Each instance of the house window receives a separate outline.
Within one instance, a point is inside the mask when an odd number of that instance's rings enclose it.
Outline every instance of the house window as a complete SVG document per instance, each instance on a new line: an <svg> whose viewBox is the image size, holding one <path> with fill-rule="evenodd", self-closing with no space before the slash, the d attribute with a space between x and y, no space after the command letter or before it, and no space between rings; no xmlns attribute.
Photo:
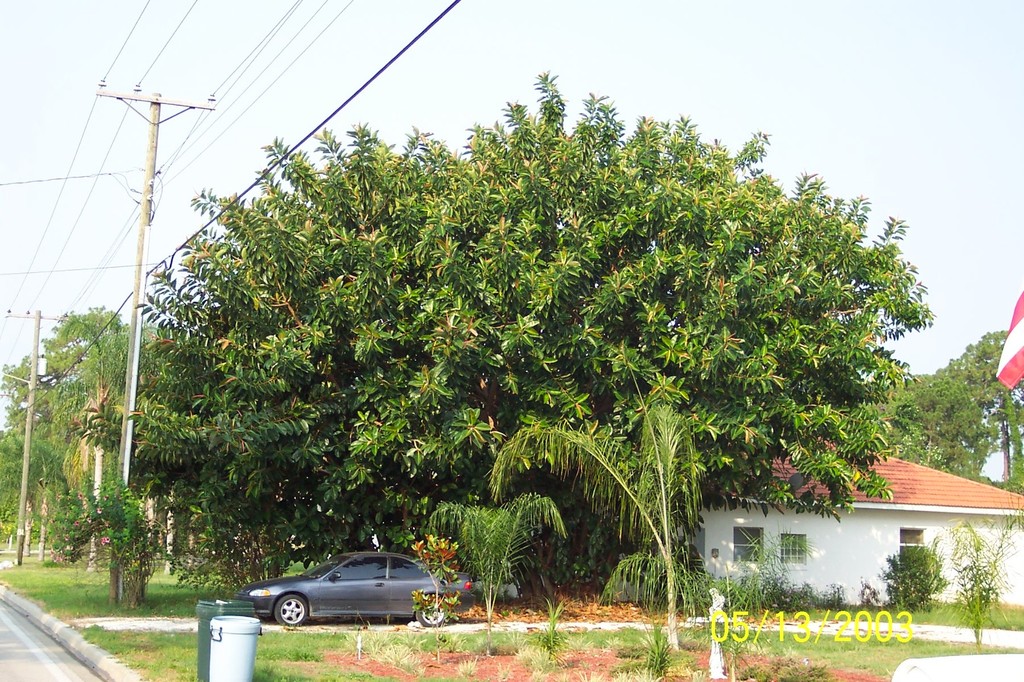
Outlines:
<svg viewBox="0 0 1024 682"><path fill-rule="evenodd" d="M902 555L905 547L925 546L924 529L900 528L900 551Z"/></svg>
<svg viewBox="0 0 1024 682"><path fill-rule="evenodd" d="M782 533L780 536L780 558L783 563L792 564L807 564L807 539L805 534L794 534Z"/></svg>
<svg viewBox="0 0 1024 682"><path fill-rule="evenodd" d="M760 527L752 527L734 526L733 537L734 560L738 562L742 561L751 562L757 561L763 537L763 529Z"/></svg>

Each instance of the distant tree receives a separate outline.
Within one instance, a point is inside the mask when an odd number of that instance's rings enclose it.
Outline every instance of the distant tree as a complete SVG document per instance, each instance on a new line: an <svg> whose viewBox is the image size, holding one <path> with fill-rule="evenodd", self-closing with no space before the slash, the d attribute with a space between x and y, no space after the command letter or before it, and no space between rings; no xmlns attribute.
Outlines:
<svg viewBox="0 0 1024 682"><path fill-rule="evenodd" d="M891 401L892 423L897 430L901 457L961 476L978 478L994 444L994 431L986 422L983 408L974 400L970 387L946 373L919 377L915 383L908 386Z"/></svg>
<svg viewBox="0 0 1024 682"><path fill-rule="evenodd" d="M1004 479L1022 482L1021 457L1021 418L1024 405L1024 389L1007 390L996 378L996 369L1005 334L993 331L967 348L963 354L932 375L922 375L905 387L895 392L886 409L901 456L945 471L974 478L980 477L985 463L993 452L1000 451L1003 455Z"/></svg>
<svg viewBox="0 0 1024 682"><path fill-rule="evenodd" d="M969 346L963 354L942 371L961 381L968 387L972 399L982 408L986 424L996 432L996 446L991 451L998 449L1003 455L1004 480L1012 480L1018 484L1024 484L1024 461L1022 453L1022 441L1021 428L1024 405L1024 389L1018 386L1011 390L1002 385L996 378L998 362L1005 339L1005 332L990 332L982 337L978 342Z"/></svg>
<svg viewBox="0 0 1024 682"><path fill-rule="evenodd" d="M759 169L767 139L758 135L736 153L701 139L690 120L663 123L643 118L629 134L609 102L591 98L574 128L566 129L566 104L550 78L543 77L536 114L519 104L509 106L504 125L475 129L461 152L417 133L397 152L364 127L351 132L347 143L323 132L315 163L277 143L266 150L278 167L261 185L261 196L238 203L207 193L196 204L210 215L221 210L216 226L194 239L176 267L157 277L147 317L160 331L148 350L159 368L140 405L139 467L155 491L174 499L223 543L284 549L271 567L367 543L374 532L386 546L407 547L437 502L478 503L486 498L485 480L497 447L525 423L606 427L621 435L636 433L642 405L657 399L693 416L693 433L707 462L707 499L724 504L755 498L827 514L852 500L853 488L877 494L884 485L870 467L887 449L877 405L905 378L905 369L882 344L929 323L916 273L899 251L905 227L899 220L871 230L866 201L833 198L819 177L799 178L791 195ZM798 498L775 474L772 463L787 460L816 483Z"/></svg>

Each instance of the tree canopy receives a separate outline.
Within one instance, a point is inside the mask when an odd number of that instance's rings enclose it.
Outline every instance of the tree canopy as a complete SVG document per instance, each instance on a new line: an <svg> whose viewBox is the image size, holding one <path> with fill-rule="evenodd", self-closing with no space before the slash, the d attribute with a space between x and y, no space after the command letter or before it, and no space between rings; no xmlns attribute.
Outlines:
<svg viewBox="0 0 1024 682"><path fill-rule="evenodd" d="M1006 332L990 332L966 349L963 354L933 374L919 376L904 388L896 392L886 409L895 430L895 439L902 457L963 476L979 478L991 453L1000 452L1003 458L1003 477L1018 486L1024 483L1024 464L1021 457L1021 417L1024 404L1024 389L1019 387L1009 390L996 379L996 370Z"/></svg>
<svg viewBox="0 0 1024 682"><path fill-rule="evenodd" d="M922 287L899 249L905 226L894 219L870 236L867 201L833 198L817 176L799 177L791 194L760 169L768 138L759 134L736 153L701 138L693 122L640 119L630 133L607 100L591 98L573 127L567 127L566 104L549 77L540 78L538 110L511 103L501 124L475 128L461 151L417 132L396 152L365 127L351 131L346 142L325 131L314 154L286 157L283 143L267 147L268 159L281 162L253 200L203 194L197 208L218 217L217 225L193 240L180 265L157 277L147 316L157 328L153 382L143 386L137 460L152 489L229 527L237 539L258 528L302 560L365 543L374 532L387 545L407 546L428 513L442 500L474 504L486 497L486 475L500 444L525 424L555 423L634 436L643 404L660 401L687 415L707 472L705 499L717 504L756 499L826 513L850 501L853 488L876 494L884 485L868 468L889 449L876 405L905 380L906 369L882 344L930 323ZM821 484L798 498L773 469L783 460Z"/></svg>

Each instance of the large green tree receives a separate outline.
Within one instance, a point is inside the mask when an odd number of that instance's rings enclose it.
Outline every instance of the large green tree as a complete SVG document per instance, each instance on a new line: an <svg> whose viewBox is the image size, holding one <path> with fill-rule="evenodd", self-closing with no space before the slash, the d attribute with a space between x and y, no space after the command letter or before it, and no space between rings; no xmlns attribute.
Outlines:
<svg viewBox="0 0 1024 682"><path fill-rule="evenodd" d="M752 498L825 512L850 501L853 487L876 494L884 484L868 468L888 447L875 405L904 380L906 369L882 344L929 323L922 287L899 249L905 226L892 220L870 237L867 201L834 199L818 177L800 177L792 194L759 170L767 139L759 135L735 154L701 138L692 122L640 120L629 134L607 100L590 99L574 127L567 128L564 101L549 78L543 77L538 111L510 104L503 124L476 128L460 151L417 133L397 152L363 127L350 132L347 144L325 131L314 161L274 143L267 151L277 166L254 199L237 202L206 193L197 206L219 216L216 226L192 241L179 266L158 277L148 313L160 336L149 348L160 370L146 391L138 446L143 470L153 487L219 523L236 539L257 528L300 560L365 542L373 532L390 546L407 546L417 526L442 499L473 504L486 497L485 481L496 447L525 423L593 424L632 434L642 405L654 399L693 415L693 432L708 469L706 499L730 503ZM773 470L784 459L818 483L798 499Z"/></svg>

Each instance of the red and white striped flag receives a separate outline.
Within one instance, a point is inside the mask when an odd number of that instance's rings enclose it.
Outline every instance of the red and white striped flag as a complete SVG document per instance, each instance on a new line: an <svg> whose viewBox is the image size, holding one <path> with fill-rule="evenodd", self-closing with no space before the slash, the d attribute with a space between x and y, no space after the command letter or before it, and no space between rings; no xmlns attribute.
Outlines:
<svg viewBox="0 0 1024 682"><path fill-rule="evenodd" d="M1014 388L1024 376L1024 287L1017 300L1009 330L998 366L997 376L1000 382L1010 389Z"/></svg>

